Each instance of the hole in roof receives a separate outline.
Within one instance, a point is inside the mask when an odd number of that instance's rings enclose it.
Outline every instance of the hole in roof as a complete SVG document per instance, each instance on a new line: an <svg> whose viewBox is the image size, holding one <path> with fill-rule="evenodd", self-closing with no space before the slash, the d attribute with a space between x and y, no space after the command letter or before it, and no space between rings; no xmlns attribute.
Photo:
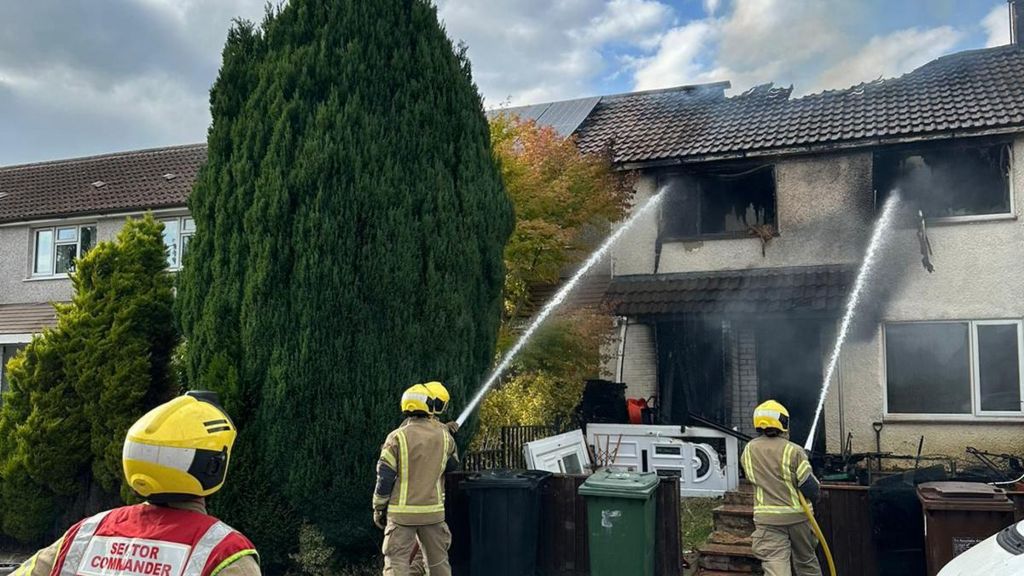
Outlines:
<svg viewBox="0 0 1024 576"><path fill-rule="evenodd" d="M106 186L106 182L105 182L101 180L97 180L91 184L91 186L98 189L103 187Z"/></svg>
<svg viewBox="0 0 1024 576"><path fill-rule="evenodd" d="M173 173L166 173L161 177L167 181L173 180L173 179L177 178L177 174Z"/></svg>

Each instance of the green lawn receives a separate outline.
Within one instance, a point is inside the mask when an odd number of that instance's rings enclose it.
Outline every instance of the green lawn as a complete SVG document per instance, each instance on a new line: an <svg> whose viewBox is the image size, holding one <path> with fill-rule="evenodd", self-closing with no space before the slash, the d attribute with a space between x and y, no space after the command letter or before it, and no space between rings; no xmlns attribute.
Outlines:
<svg viewBox="0 0 1024 576"><path fill-rule="evenodd" d="M713 529L713 509L721 505L723 500L717 498L683 498L680 511L682 532L683 550L693 550L705 542Z"/></svg>

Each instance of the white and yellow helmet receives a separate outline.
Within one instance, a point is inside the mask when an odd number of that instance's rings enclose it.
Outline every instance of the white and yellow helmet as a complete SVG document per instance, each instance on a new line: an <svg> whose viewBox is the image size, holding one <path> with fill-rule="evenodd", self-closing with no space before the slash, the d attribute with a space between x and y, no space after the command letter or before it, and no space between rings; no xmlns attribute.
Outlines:
<svg viewBox="0 0 1024 576"><path fill-rule="evenodd" d="M137 421L129 430L124 444L122 460L126 479L130 487L144 499L156 502L165 502L212 495L222 487L225 480L231 452L237 434L233 423L224 410L219 406L216 393L203 391L192 391L153 409Z"/></svg>
<svg viewBox="0 0 1024 576"><path fill-rule="evenodd" d="M422 413L434 415L442 413L446 408L450 400L449 392L442 383L435 381L424 383L416 384L406 389L403 393L400 406L403 413Z"/></svg>

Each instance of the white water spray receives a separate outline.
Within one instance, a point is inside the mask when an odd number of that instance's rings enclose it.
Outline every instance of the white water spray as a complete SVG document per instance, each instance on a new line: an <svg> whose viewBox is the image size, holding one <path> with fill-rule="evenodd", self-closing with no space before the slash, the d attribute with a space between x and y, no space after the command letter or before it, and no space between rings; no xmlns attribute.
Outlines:
<svg viewBox="0 0 1024 576"><path fill-rule="evenodd" d="M542 309L487 379L474 397L457 418L457 423L462 426L485 395L494 385L539 327L555 309L559 307L589 270L599 262L613 245L636 223L659 204L664 194L664 188L662 188L635 212L612 234L604 242L587 260L568 282L561 287L552 298Z"/></svg>
<svg viewBox="0 0 1024 576"><path fill-rule="evenodd" d="M805 450L812 450L815 436L831 381L838 364L842 348L846 340L863 291L868 279L872 273L883 236L890 226L896 206L899 201L898 191L894 191L885 203L881 214L875 226L865 255L855 281L854 287L847 301L843 318L824 378L813 422L808 436L804 446Z"/></svg>

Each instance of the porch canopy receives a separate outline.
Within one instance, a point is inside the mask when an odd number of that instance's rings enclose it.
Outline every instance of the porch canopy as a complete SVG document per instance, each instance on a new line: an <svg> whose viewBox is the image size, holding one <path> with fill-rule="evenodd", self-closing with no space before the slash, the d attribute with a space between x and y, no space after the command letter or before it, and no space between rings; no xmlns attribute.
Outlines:
<svg viewBox="0 0 1024 576"><path fill-rule="evenodd" d="M831 315L843 308L847 294L853 283L855 271L853 265L822 265L818 266L767 268L741 270L621 276L613 278L606 292L606 300L616 314L622 316L653 316L707 314L725 315L757 313L822 313Z"/></svg>
<svg viewBox="0 0 1024 576"><path fill-rule="evenodd" d="M41 332L45 328L56 326L56 313L53 305L49 303L30 303L28 304L10 304L0 305L0 344L23 343L28 342L33 334Z"/></svg>

